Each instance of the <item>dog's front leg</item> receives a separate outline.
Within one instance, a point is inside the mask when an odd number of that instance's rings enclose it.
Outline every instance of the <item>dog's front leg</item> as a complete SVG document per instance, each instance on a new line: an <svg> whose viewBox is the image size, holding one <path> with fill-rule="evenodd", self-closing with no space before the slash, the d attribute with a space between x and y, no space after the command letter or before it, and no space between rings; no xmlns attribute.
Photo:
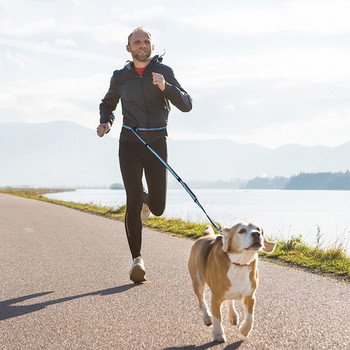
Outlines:
<svg viewBox="0 0 350 350"><path fill-rule="evenodd" d="M224 330L222 326L221 312L221 308L222 300L220 300L213 295L212 294L211 303L212 318L213 324L213 340L221 343L226 341Z"/></svg>
<svg viewBox="0 0 350 350"><path fill-rule="evenodd" d="M236 310L234 305L234 301L232 300L226 300L226 304L228 309L229 320L232 325L238 325L239 321L239 316Z"/></svg>
<svg viewBox="0 0 350 350"><path fill-rule="evenodd" d="M245 316L243 323L240 327L240 333L246 337L248 336L253 326L254 320L254 311L255 299L253 294L252 296L250 296L244 297L244 302Z"/></svg>

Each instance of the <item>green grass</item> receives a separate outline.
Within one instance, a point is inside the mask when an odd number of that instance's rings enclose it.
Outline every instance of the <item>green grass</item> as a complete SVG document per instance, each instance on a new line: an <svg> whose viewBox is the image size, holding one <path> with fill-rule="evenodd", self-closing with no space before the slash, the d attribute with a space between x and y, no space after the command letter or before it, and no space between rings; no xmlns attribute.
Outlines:
<svg viewBox="0 0 350 350"><path fill-rule="evenodd" d="M168 219L161 217L150 217L145 223L145 225L153 229L171 233L178 236L194 238L200 237L203 233L207 224L197 224L179 219L174 218Z"/></svg>
<svg viewBox="0 0 350 350"><path fill-rule="evenodd" d="M318 246L313 246L302 241L302 236L297 237L293 237L289 240L285 242L278 242L276 249L272 254L268 255L264 254L265 257L269 259L274 259L312 270L332 275L343 278L346 280L350 281L350 259L343 250L341 245L337 246L335 245L329 248L323 249Z"/></svg>
<svg viewBox="0 0 350 350"><path fill-rule="evenodd" d="M313 271L337 277L345 281L350 282L350 258L345 252L340 244L326 249L320 248L319 243L321 235L319 231L316 246L307 244L302 241L302 236L294 237L287 241L279 241L273 254L260 254L264 259L276 262L276 261L304 268ZM49 199L43 196L44 193L60 192L68 190L38 189L0 189L0 192L19 196L43 201L57 204L87 212L89 212L119 220L124 220L126 206L124 205L114 210L110 208L91 205ZM197 238L201 236L207 224L197 224L179 219L167 219L160 217L151 217L143 224L153 229L174 234L182 237Z"/></svg>

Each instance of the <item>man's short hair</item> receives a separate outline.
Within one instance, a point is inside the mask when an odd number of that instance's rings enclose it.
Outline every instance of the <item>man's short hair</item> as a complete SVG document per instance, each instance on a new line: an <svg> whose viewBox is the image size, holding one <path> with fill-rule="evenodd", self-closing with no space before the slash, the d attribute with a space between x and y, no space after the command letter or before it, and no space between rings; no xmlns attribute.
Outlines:
<svg viewBox="0 0 350 350"><path fill-rule="evenodd" d="M132 36L135 32L142 31L148 34L149 37L152 42L152 38L151 33L145 30L144 27L141 26L139 27L134 30L133 31L128 37L128 45L130 45L130 40Z"/></svg>

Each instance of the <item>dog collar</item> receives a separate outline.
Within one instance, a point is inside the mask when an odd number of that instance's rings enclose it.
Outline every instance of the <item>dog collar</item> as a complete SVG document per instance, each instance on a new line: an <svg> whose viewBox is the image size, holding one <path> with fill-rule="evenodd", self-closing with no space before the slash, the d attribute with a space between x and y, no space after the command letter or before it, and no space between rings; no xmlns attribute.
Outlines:
<svg viewBox="0 0 350 350"><path fill-rule="evenodd" d="M225 256L226 255L231 264L238 266L249 266L250 264L251 263L247 264L242 264L235 262L231 261L231 260L228 254L226 252Z"/></svg>

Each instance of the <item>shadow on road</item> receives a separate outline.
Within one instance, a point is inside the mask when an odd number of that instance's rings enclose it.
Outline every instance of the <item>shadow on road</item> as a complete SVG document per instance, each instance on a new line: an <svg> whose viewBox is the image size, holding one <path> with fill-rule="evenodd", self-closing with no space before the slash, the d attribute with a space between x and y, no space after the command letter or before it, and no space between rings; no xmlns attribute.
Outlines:
<svg viewBox="0 0 350 350"><path fill-rule="evenodd" d="M41 310L51 305L62 303L73 300L89 296L96 296L98 295L103 296L121 293L140 285L131 283L125 285L83 294L62 298L56 299L34 304L28 305L12 305L15 304L20 303L30 299L41 297L55 292L51 291L33 294L3 301L0 302L0 321L23 315Z"/></svg>
<svg viewBox="0 0 350 350"><path fill-rule="evenodd" d="M223 345L213 341L202 345L197 346L193 345L192 345L180 347L172 347L162 349L164 350L204 350L217 346L221 346ZM242 345L244 341L238 341L236 342L228 345L223 349L226 350L233 350L237 349Z"/></svg>

